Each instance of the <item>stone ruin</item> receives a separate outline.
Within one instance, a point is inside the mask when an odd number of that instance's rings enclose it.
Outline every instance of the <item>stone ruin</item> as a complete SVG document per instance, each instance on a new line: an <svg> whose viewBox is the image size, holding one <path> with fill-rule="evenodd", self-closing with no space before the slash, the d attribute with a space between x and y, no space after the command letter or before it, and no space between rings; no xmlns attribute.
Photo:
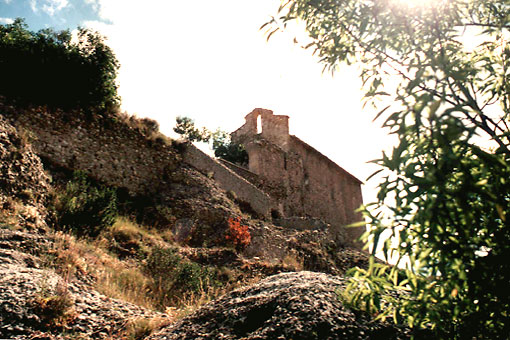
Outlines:
<svg viewBox="0 0 510 340"><path fill-rule="evenodd" d="M362 221L362 215L356 211L362 204L361 181L315 149L293 135L289 134L289 117L284 115L274 115L271 110L257 108L245 116L246 123L231 134L234 142L244 145L249 157L248 169L241 169L231 164L227 164L234 171L256 185L274 199L276 209L272 209L272 217L276 220L285 220L292 224L300 225L295 222L300 220L305 224L319 219L329 224L333 234L344 235L348 238L343 243L351 243L364 232L365 227L347 228L342 228L349 224Z"/></svg>

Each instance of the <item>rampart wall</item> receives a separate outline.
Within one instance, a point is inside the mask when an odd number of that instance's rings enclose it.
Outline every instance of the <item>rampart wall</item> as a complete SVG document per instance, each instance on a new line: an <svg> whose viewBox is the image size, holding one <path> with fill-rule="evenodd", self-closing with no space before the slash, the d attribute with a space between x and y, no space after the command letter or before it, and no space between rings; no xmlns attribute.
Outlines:
<svg viewBox="0 0 510 340"><path fill-rule="evenodd" d="M259 214L265 217L269 217L271 210L276 208L275 202L266 194L242 177L235 173L223 164L212 158L191 144L186 144L183 154L183 160L200 171L211 176L219 185L224 190L234 192L238 200L244 202L249 203L252 209Z"/></svg>
<svg viewBox="0 0 510 340"><path fill-rule="evenodd" d="M356 178L333 162L328 158L295 136L291 136L289 149L294 153L298 155L302 161L302 169L289 174L291 182L298 182L304 179L304 192L298 196L302 201L300 209L306 212L306 216L321 217L333 225L342 226L352 223L362 221L362 215L356 211L362 204L361 182ZM349 228L345 230L349 240L357 239L365 230L364 226L359 228ZM285 210L292 210L294 200L290 199L289 204Z"/></svg>
<svg viewBox="0 0 510 340"><path fill-rule="evenodd" d="M229 168L229 169L258 187L262 185L263 185L262 181L258 175L250 171L244 167L223 159L216 159L225 166Z"/></svg>
<svg viewBox="0 0 510 340"><path fill-rule="evenodd" d="M287 197L287 190L284 184L280 181L271 181L258 175L242 166L237 165L228 161L222 159L218 159L218 161L243 178L263 192L268 194L273 200L273 205L277 203L282 199ZM279 206L277 215L281 215L283 208ZM275 210L273 206L273 214Z"/></svg>
<svg viewBox="0 0 510 340"><path fill-rule="evenodd" d="M182 153L178 153L173 147L163 140L145 135L138 129L118 119L97 117L92 119L81 114L70 114L58 111L49 113L45 110L27 110L21 113L15 108L3 106L0 102L0 114L4 115L16 126L26 131L38 155L61 167L86 171L95 178L111 185L127 189L132 195L150 195L170 189L170 175L180 162L184 161L206 175L211 174L222 189L233 192L240 201L250 204L251 208L261 216L268 217L276 204L271 198L252 184L190 144L185 144Z"/></svg>
<svg viewBox="0 0 510 340"><path fill-rule="evenodd" d="M83 113L73 114L34 109L21 112L11 107L7 107L0 103L0 113L9 119L14 126L25 129L37 154L59 166L86 171L94 177L109 184L125 189L133 194L149 195L171 190L171 175L182 160L214 179L222 189L234 192L238 200L249 204L254 211L263 217L275 216L285 218L295 216L320 218L331 224L333 233L346 234L342 227L347 224L359 221L362 217L353 211L362 204L360 181L320 153L297 138L288 134L288 116L274 116L271 111L259 109L247 116L247 124L234 134L234 138L242 138L249 155L249 171L228 167L211 158L191 144L184 145L181 153L162 139L142 133L140 129L125 122L119 117L88 117ZM347 242L363 233L363 228L347 230ZM262 134L257 133L257 117L262 116Z"/></svg>
<svg viewBox="0 0 510 340"><path fill-rule="evenodd" d="M21 127L29 134L36 152L42 157L47 159L59 166L86 171L94 177L111 185L126 189L133 194L149 194L157 192L163 187L169 185L166 181L168 175L179 163L179 156L170 145L166 145L163 141L153 140L142 134L139 130L128 125L119 120L97 117L92 119L81 114L68 114L58 111L51 113L45 110L27 110L23 113L16 110L11 111L4 108L2 114L6 114L16 127Z"/></svg>

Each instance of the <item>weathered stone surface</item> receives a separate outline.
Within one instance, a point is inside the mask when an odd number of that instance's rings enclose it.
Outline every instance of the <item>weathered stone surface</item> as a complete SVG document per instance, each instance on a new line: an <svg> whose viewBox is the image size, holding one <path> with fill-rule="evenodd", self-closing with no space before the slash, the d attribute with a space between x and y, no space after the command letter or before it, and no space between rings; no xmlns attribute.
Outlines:
<svg viewBox="0 0 510 340"><path fill-rule="evenodd" d="M183 162L169 177L170 186L161 190L159 194L159 204L168 210L176 219L172 229L175 233L177 243L197 246L202 246L206 244L210 246L221 244L224 240L225 232L228 228L227 222L229 218L238 216L242 214L238 206L234 204L220 188L215 181Z"/></svg>
<svg viewBox="0 0 510 340"><path fill-rule="evenodd" d="M133 194L154 194L170 184L166 180L169 174L180 162L179 158L174 149L156 136L152 138L143 133L143 128L127 124L122 117L108 117L94 116L80 111L72 112L65 112L57 110L49 111L43 108L22 109L4 105L0 97L0 115L7 117L16 128L22 128L29 132L33 139L31 143L36 153L60 167L85 171L97 179L111 185L126 189Z"/></svg>
<svg viewBox="0 0 510 340"><path fill-rule="evenodd" d="M299 217L293 216L295 217L281 218L277 219L273 219L273 223L287 228L291 228L299 230L309 230L314 229L325 230L329 227L328 224L317 218Z"/></svg>
<svg viewBox="0 0 510 340"><path fill-rule="evenodd" d="M39 156L61 167L88 172L91 176L109 185L124 188L132 195L146 195L168 201L165 196L179 186L173 180L176 171L182 166L181 159L215 181L215 185L226 191L232 192L246 212L252 211L260 217L271 217L310 216L320 218L330 224L339 244L347 244L358 236L363 228L343 230L344 225L361 220L361 216L354 212L362 203L359 181L326 157L297 138L288 134L288 117L275 115L269 110L256 109L246 117L247 123L232 135L243 142L250 156L250 173L224 165L212 159L191 145L178 150L166 142L140 120L135 124L125 117L95 117L83 112L48 111L38 108L22 110L3 104L0 97L0 115L7 117L14 126L26 129L31 136L34 149ZM262 134L257 134L257 119L260 115L262 123ZM259 175L262 181L253 179L253 174Z"/></svg>
<svg viewBox="0 0 510 340"><path fill-rule="evenodd" d="M47 213L44 205L47 201L47 197L50 186L48 177L44 171L42 164L39 158L34 152L28 141L28 135L21 136L17 130L7 122L5 118L0 115L0 208L4 210L7 214L11 214L15 221L25 227L39 228L45 225L44 219Z"/></svg>
<svg viewBox="0 0 510 340"><path fill-rule="evenodd" d="M408 338L405 332L391 325L370 322L356 317L352 312L343 306L338 297L338 290L343 288L345 283L342 278L320 273L306 272L286 273L272 276L252 286L234 291L220 299L206 305L190 316L160 331L148 339L155 340L241 339L246 340L267 339L320 340L367 339L403 339Z"/></svg>
<svg viewBox="0 0 510 340"><path fill-rule="evenodd" d="M53 114L37 109L21 114L11 107L10 118L30 130L24 138L0 116L0 197L4 213L13 199L20 205L15 225L33 232L23 232L0 228L0 337L19 339L70 339L74 336L84 339L115 339L129 320L140 318L151 318L162 315L128 303L106 297L92 288L93 278L84 273L71 278L47 267L48 248L53 247L51 233L37 234L32 226L44 223L45 205L51 186L40 160L26 140L35 139L37 153L64 167L85 170L110 185L127 189L131 192L157 198L153 210L168 209L175 222L178 241L203 248L182 247L180 253L201 264L248 267L246 277L263 277L282 271L294 270L293 266L339 274L355 264L366 266L366 255L349 249L337 249L323 228L285 228L249 219L218 185L213 174L209 176L184 162L179 162L175 150L160 143L154 143L140 132L113 120L97 120L58 112ZM339 334L354 339L363 338L368 334L394 334L393 329L380 325L372 325L358 319L341 305L334 290L344 283L339 277L303 272L275 276L251 287L237 291L205 307L196 314L159 333L160 339L237 339L337 339ZM75 316L61 329L48 329L35 309L34 300L44 294L57 294L57 287L64 287L72 299ZM205 248L223 242L227 218L242 216L252 236L252 243L241 253L225 248ZM6 109L0 105L0 114ZM57 173L51 173L56 180Z"/></svg>
<svg viewBox="0 0 510 340"><path fill-rule="evenodd" d="M192 219L197 222L191 234L190 244L201 245L206 238L212 239L211 245L215 244L215 240L222 237L229 217L237 217L242 213L236 204L228 198L216 181L181 160L181 154L167 141L159 141L145 134L136 125L128 124L126 117L91 117L82 112L48 111L42 108L27 108L23 109L5 105L0 97L1 139L0 155L2 162L0 166L1 175L0 182L6 188L4 200L8 197L20 196L24 193L34 193L37 202L42 200L49 187L39 157L56 168L85 171L92 177L108 185L123 189L133 196L150 198L153 209L161 209L164 215L181 219ZM225 183L229 182L229 175L233 177L232 184L242 192L244 185L257 192L254 197L270 199L249 183L204 154L207 159L200 158L206 164L217 164L223 171L221 175ZM16 130L26 130L30 137L32 145L13 153L16 143L22 144ZM162 228L173 227L173 221L162 219L158 226ZM44 210L41 205L32 211L36 215ZM7 118L16 128L7 123ZM203 233L213 231L208 236ZM4 145L10 145L8 150Z"/></svg>

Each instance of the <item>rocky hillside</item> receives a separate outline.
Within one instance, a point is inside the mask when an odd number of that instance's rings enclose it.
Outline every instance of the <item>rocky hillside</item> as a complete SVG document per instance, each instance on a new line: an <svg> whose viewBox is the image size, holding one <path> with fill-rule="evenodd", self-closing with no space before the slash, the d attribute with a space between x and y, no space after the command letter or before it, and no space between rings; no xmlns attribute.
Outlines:
<svg viewBox="0 0 510 340"><path fill-rule="evenodd" d="M366 254L334 244L323 229L300 230L275 226L272 221L255 219L232 195L221 190L211 178L179 160L179 144L166 142L176 155L175 165L167 174L165 196L137 194L102 182L86 173L77 178L71 163L64 167L41 157L30 143L38 143L30 130L16 129L10 122L17 108L0 106L0 338L33 339L145 339L276 339L352 339L375 338L387 333L394 337L405 337L405 332L359 319L340 304L336 291L343 286L341 277L323 274L340 275L353 265L366 266ZM109 197L115 197L115 214L98 220L102 223L111 216L111 223L102 227L80 224L76 227L72 219L75 215L81 199L93 207ZM141 138L153 139L141 129L132 129L137 123L119 116L112 120L117 124L124 124Z"/></svg>
<svg viewBox="0 0 510 340"><path fill-rule="evenodd" d="M151 319L162 316L161 314L124 301L110 298L97 292L86 275L78 275L71 280L66 275L59 275L58 271L49 269L45 260L55 239L50 236L42 236L30 233L0 229L0 334L4 337L20 339L74 338L70 334L79 335L83 338L105 339L111 337L122 337L126 329L128 320Z"/></svg>

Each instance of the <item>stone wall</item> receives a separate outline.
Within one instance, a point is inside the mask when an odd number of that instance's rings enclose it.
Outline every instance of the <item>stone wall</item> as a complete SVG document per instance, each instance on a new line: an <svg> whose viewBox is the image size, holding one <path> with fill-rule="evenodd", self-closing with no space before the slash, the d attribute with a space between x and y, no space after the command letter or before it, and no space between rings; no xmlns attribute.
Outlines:
<svg viewBox="0 0 510 340"><path fill-rule="evenodd" d="M281 115L274 115L271 110L256 108L252 112L245 116L245 124L232 133L232 139L242 144L245 144L245 138L251 139L250 136L258 135L258 130L261 130L261 138L277 145L284 150L288 152L289 131L289 127L288 123L289 117Z"/></svg>
<svg viewBox="0 0 510 340"><path fill-rule="evenodd" d="M242 177L235 173L223 164L212 158L191 144L186 144L183 153L183 160L205 174L212 177L219 185L224 190L233 192L238 200L242 202L248 203L255 212L264 217L269 217L272 209L276 208L275 202L266 194Z"/></svg>
<svg viewBox="0 0 510 340"><path fill-rule="evenodd" d="M216 159L225 166L229 168L229 169L258 187L262 185L262 179L256 174L243 167L226 160L220 158Z"/></svg>
<svg viewBox="0 0 510 340"><path fill-rule="evenodd" d="M0 103L0 113L6 117L18 128L25 129L38 155L49 160L59 166L86 171L94 177L108 184L122 188L135 195L150 195L171 190L171 175L182 160L214 179L223 190L232 191L240 202L247 203L262 217L276 216L281 217L301 216L321 218L331 225L332 232L343 235L342 226L362 219L354 211L362 202L360 186L361 182L320 153L295 137L288 135L288 116L274 116L270 110L257 109L247 116L247 123L233 134L234 139L242 140L249 154L249 171L234 171L203 153L192 145L184 145L181 154L163 138L146 133L147 127L128 124L120 117L90 117L84 112L69 113L36 109L21 111ZM348 237L342 241L352 240L363 232L363 228L348 229ZM262 133L257 135L258 118L261 117ZM259 180L252 180L258 174Z"/></svg>
<svg viewBox="0 0 510 340"><path fill-rule="evenodd" d="M324 218L328 222L335 226L343 226L352 223L362 221L362 215L356 211L362 204L361 180L360 181L328 158L295 136L291 136L290 141L290 150L301 158L302 162L302 175L300 167L296 172L288 174L292 181L299 182L304 179L304 187L303 193L299 195L302 202L302 209L309 216ZM364 226L357 228L348 228L345 230L349 240L353 240L359 237L365 230ZM292 210L294 200L289 199L289 206L284 210Z"/></svg>
<svg viewBox="0 0 510 340"><path fill-rule="evenodd" d="M166 180L169 174L179 163L179 156L172 147L161 140L148 138L137 129L121 121L110 118L95 117L94 120L82 113L68 114L58 111L49 113L45 110L26 110L22 112L18 109L0 105L0 114L5 115L18 128L24 129L29 135L32 144L38 155L49 160L59 166L71 169L77 169L86 171L99 180L114 186L125 188L132 194L148 194L159 192L161 188L168 186Z"/></svg>
<svg viewBox="0 0 510 340"><path fill-rule="evenodd" d="M276 200L277 202L287 197L287 189L284 182L283 184L281 181L276 181L272 182L267 179L260 176L242 166L237 165L228 161L221 159L216 159L221 163L256 187ZM279 207L278 210L278 215L281 215L283 207Z"/></svg>

